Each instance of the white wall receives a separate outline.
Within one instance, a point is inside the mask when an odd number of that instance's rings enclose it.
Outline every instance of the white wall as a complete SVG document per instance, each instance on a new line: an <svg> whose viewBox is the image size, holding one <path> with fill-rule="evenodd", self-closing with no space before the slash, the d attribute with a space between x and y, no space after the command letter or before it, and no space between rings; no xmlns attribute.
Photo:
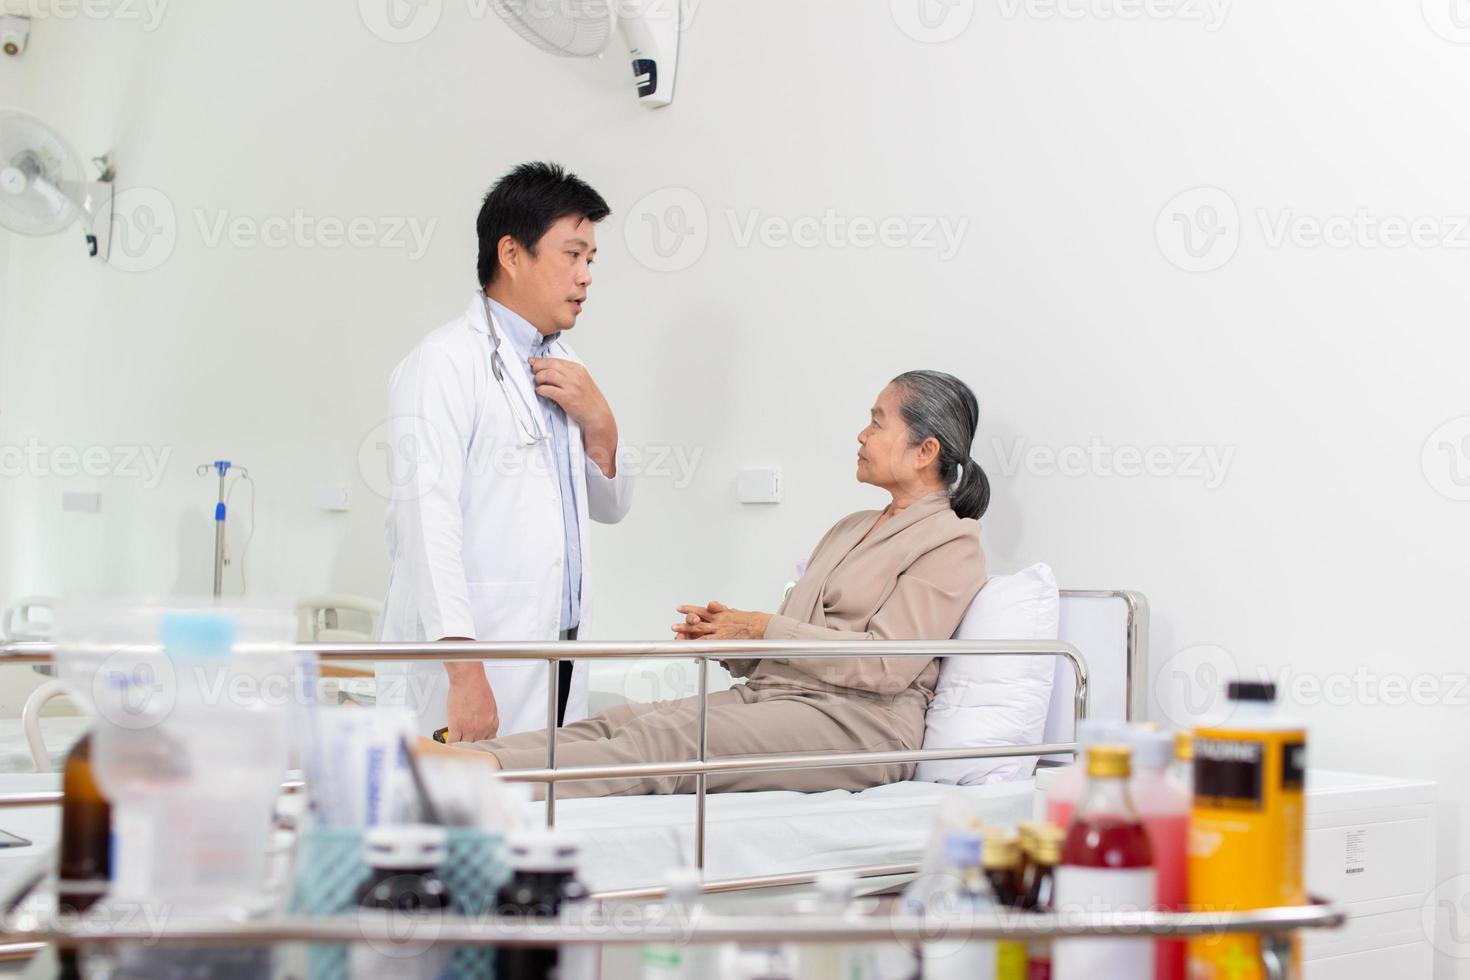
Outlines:
<svg viewBox="0 0 1470 980"><path fill-rule="evenodd" d="M540 55L466 0L445 0L440 25L419 43L389 44L365 28L352 4L170 4L155 31L123 18L39 22L20 69L22 100L89 153L112 147L132 201L171 207L177 241L158 267L133 274L87 260L73 235L12 242L0 327L0 444L149 446L172 454L162 483L104 479L102 515L61 514L60 488L88 481L35 475L8 481L4 586L11 592L207 590L213 487L193 467L222 453L249 466L261 491L249 578L253 594L384 590L381 505L359 473L359 445L383 419L386 373L419 335L463 309L473 287L477 199L497 175L524 158L560 159L599 187L616 211L602 229L598 282L574 340L613 402L628 442L703 453L693 484L645 479L632 517L596 535L601 637L663 638L675 602L712 599L770 607L796 558L841 514L882 501L852 481L854 437L881 383L904 368L941 367L967 378L986 406L976 452L996 484L985 537L994 569L1047 559L1067 586L1140 588L1154 604L1153 663L1169 685L1263 667L1331 685L1374 672L1343 699L1296 688L1318 765L1436 778L1442 786L1441 866L1447 879L1465 867L1468 777L1450 748L1464 744L1468 505L1438 491L1469 458L1420 450L1441 423L1468 415L1465 251L1464 114L1470 47L1447 42L1415 4L1238 4L1213 31L1186 16L1213 8L1183 3L1174 19L1044 18L1041 2L980 4L968 29L948 44L916 42L883 5L811 0L699 4L685 40L677 105L652 114L633 103L622 58L571 64ZM847 219L932 216L969 225L953 259L924 248L739 246L730 218L819 216L830 208ZM299 209L314 218L401 217L438 224L422 259L393 248L209 247L204 232L223 211L256 222ZM1379 216L1444 218L1454 247L1272 246L1270 233L1284 214L1321 219L1362 209ZM1041 464L1004 466L1017 449L1083 447L1163 447L1179 466L1197 449L1232 454L1218 488L1190 474L1049 476ZM1197 186L1221 187L1239 210L1234 257L1213 272L1182 272L1180 238L1165 205ZM668 187L691 190L702 257L676 274L649 269L648 225L685 196L644 196ZM766 509L733 503L734 469L756 461L785 467L786 502ZM1382 676L1431 678L1427 705L1397 704ZM350 514L314 510L314 484L352 482Z"/></svg>

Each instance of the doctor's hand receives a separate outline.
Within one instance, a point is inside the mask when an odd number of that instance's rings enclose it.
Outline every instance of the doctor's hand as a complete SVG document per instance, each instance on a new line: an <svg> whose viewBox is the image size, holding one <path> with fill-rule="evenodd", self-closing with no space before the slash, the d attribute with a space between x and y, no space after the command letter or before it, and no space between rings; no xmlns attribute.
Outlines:
<svg viewBox="0 0 1470 980"><path fill-rule="evenodd" d="M480 663L445 663L449 680L447 732L445 738L447 743L479 741L493 738L497 735L500 721L497 702Z"/></svg>
<svg viewBox="0 0 1470 980"><path fill-rule="evenodd" d="M568 416L582 427L585 450L608 478L615 476L615 458L617 446L617 426L610 405L584 366L573 361L557 358L530 358L529 363L533 372L536 394L547 398L559 405Z"/></svg>
<svg viewBox="0 0 1470 980"><path fill-rule="evenodd" d="M736 610L713 600L706 606L684 605L677 607L677 611L684 615L684 621L672 625L676 638L693 640L700 639L714 640L725 639L762 639L773 614L763 612Z"/></svg>

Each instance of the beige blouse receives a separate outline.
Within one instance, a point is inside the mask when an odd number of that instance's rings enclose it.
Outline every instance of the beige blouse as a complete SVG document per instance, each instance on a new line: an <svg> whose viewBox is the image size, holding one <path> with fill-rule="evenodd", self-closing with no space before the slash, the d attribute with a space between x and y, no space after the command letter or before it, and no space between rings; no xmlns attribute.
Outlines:
<svg viewBox="0 0 1470 980"><path fill-rule="evenodd" d="M980 522L955 515L946 493L939 491L915 501L864 539L882 511L857 512L841 520L819 541L801 578L767 626L766 640L950 639L986 578L986 563L979 536ZM840 689L897 700L921 695L925 705L933 696L939 673L938 661L927 657L747 659L726 662L734 676L750 676L752 687L787 686L824 691Z"/></svg>

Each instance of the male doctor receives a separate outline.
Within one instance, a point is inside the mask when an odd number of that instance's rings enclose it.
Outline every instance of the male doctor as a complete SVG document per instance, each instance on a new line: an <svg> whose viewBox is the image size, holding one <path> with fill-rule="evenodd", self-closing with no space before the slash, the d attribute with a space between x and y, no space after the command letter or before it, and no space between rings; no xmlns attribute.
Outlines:
<svg viewBox="0 0 1470 980"><path fill-rule="evenodd" d="M573 641L589 619L589 519L615 524L627 514L631 500L631 475L618 469L618 427L608 402L564 339L586 302L596 248L595 225L610 213L604 199L586 183L552 163L526 163L504 176L487 194L477 220L479 286L463 315L431 332L396 368L390 380L392 493L386 520L391 576L380 632L382 640ZM548 676L545 661L384 663L378 670L380 701L405 703L418 713L421 735L447 726L448 742L482 740L546 725ZM586 717L587 663L560 662L559 711L566 722Z"/></svg>

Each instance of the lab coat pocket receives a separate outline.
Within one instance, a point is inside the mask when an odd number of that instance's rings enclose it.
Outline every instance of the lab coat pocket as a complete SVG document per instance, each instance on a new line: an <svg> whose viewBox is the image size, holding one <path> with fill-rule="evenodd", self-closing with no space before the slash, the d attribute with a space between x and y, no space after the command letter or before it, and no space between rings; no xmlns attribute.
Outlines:
<svg viewBox="0 0 1470 980"><path fill-rule="evenodd" d="M536 628L540 620L539 599L535 582L527 581L515 582L469 582L467 586L477 638L484 641L534 640L543 638L542 632ZM532 661L509 662L530 665Z"/></svg>

